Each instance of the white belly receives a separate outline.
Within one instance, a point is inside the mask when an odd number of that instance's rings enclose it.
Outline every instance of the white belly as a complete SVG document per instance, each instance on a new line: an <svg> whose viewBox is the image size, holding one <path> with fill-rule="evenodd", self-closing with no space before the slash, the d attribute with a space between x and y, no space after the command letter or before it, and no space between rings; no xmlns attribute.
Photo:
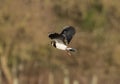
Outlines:
<svg viewBox="0 0 120 84"><path fill-rule="evenodd" d="M67 46L63 44L59 43L56 43L56 48L63 50L66 50Z"/></svg>

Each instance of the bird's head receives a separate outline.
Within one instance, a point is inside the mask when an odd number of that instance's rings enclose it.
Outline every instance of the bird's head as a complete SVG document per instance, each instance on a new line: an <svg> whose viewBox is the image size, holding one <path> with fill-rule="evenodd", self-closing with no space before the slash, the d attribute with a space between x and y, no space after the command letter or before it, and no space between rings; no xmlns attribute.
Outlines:
<svg viewBox="0 0 120 84"><path fill-rule="evenodd" d="M56 42L55 41L51 41L51 45L55 47L56 47Z"/></svg>

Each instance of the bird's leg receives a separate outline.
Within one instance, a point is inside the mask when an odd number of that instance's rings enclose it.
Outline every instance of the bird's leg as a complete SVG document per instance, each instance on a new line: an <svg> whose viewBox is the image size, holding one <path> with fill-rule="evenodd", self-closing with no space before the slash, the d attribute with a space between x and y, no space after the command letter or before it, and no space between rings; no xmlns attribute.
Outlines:
<svg viewBox="0 0 120 84"><path fill-rule="evenodd" d="M71 54L67 49L66 51L68 56L71 56Z"/></svg>

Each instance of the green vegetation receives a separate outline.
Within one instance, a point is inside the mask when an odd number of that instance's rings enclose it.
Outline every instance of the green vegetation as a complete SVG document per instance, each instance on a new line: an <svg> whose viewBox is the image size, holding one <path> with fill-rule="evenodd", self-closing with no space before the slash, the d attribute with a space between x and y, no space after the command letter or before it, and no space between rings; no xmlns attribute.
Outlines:
<svg viewBox="0 0 120 84"><path fill-rule="evenodd" d="M73 0L70 2L66 0L65 2L65 0L61 0L59 3L57 0L55 5L54 3L53 9L56 14L56 15L62 19L67 19L73 21L74 23L75 24L81 27L81 29L86 31L90 31L90 32L95 30L96 28L100 28L104 26L105 26L106 19L107 19L104 14L103 10L104 10L102 3L99 1L90 2L88 3L87 1L85 2L89 4L85 4L84 2L80 1L73 1ZM82 8L81 4L84 4Z"/></svg>

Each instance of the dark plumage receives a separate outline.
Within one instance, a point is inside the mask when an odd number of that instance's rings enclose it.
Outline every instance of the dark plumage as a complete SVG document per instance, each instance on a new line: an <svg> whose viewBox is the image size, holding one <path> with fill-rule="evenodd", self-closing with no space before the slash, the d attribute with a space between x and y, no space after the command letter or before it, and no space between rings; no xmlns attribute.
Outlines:
<svg viewBox="0 0 120 84"><path fill-rule="evenodd" d="M69 27L65 27L65 29L59 34L63 36L64 36L67 41L68 45L69 44L72 38L75 33L75 29L71 26L67 26Z"/></svg>
<svg viewBox="0 0 120 84"><path fill-rule="evenodd" d="M63 29L63 30L60 34L56 33L51 34L50 33L49 38L54 39L59 39L63 41L64 43L68 42L66 43L69 44L76 31L75 31L74 27L70 26L68 26Z"/></svg>
<svg viewBox="0 0 120 84"><path fill-rule="evenodd" d="M53 40L52 41L51 44L55 47L62 50L75 51L75 49L68 47L67 44L69 44L73 37L76 32L74 27L70 26L68 26L64 28L61 33L55 33L49 34L49 38Z"/></svg>

